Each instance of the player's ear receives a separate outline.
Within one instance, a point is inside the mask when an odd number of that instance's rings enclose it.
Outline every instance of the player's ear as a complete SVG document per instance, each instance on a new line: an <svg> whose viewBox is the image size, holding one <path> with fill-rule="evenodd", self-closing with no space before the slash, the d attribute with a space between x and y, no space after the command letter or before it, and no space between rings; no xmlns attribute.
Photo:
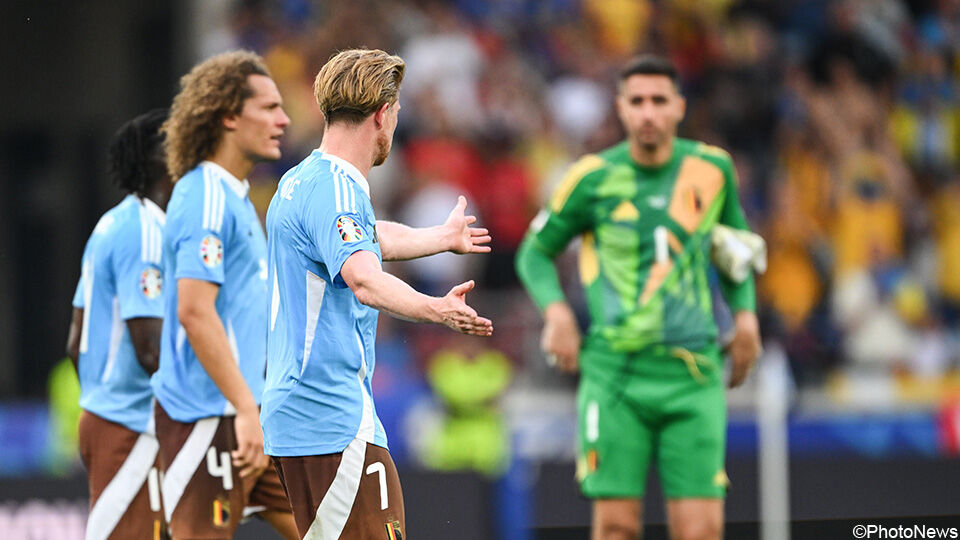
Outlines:
<svg viewBox="0 0 960 540"><path fill-rule="evenodd" d="M625 128L627 124L626 120L627 116L626 112L627 110L627 104L625 96L621 93L618 93L614 99L616 112L619 120Z"/></svg>
<svg viewBox="0 0 960 540"><path fill-rule="evenodd" d="M678 121L682 121L684 119L686 110L686 101L683 95L678 95Z"/></svg>
<svg viewBox="0 0 960 540"><path fill-rule="evenodd" d="M222 123L227 130L232 131L236 129L238 121L238 115L232 114L228 114L224 116Z"/></svg>
<svg viewBox="0 0 960 540"><path fill-rule="evenodd" d="M392 103L387 102L389 103L385 103L375 111L374 115L374 119L375 125L378 129L384 125L384 120L386 116L388 110Z"/></svg>

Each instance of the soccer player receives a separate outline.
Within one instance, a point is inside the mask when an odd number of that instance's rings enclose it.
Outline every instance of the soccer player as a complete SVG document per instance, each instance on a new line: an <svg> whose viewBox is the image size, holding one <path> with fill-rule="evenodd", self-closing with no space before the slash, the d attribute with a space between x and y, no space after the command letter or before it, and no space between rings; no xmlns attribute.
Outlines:
<svg viewBox="0 0 960 540"><path fill-rule="evenodd" d="M628 139L597 154L586 155L573 165L524 240L515 263L519 276L545 317L541 346L563 371L582 373L578 389L578 476L583 494L593 500L593 539L637 539L641 533L642 501L650 462L656 462L667 501L669 528L674 539L720 538L727 478L724 469L726 413L722 358L713 317L708 275L711 233L717 223L744 230L748 228L737 195L737 180L730 156L719 148L675 136L686 109L672 64L656 56L642 56L631 60L620 73L616 108ZM733 362L730 386L743 382L760 349L753 276L738 283L720 274L720 289L735 314L735 332L729 351ZM575 317L559 285L553 261L574 236L582 236L580 271L592 324L582 345Z"/></svg>
<svg viewBox="0 0 960 540"><path fill-rule="evenodd" d="M166 110L154 110L125 123L110 140L107 165L111 179L129 195L101 217L86 245L82 260L81 275L73 302L74 307L66 351L77 368L81 386L79 436L81 458L88 471L91 507L86 530L86 539L161 538L165 532L156 466L158 443L153 433L151 375L157 368L163 308L163 274L161 264L161 240L164 212L172 188L163 160L161 126L166 117Z"/></svg>
<svg viewBox="0 0 960 540"><path fill-rule="evenodd" d="M200 63L181 79L181 87L164 127L167 168L175 181L164 232L163 263L170 285L167 292L159 369L151 381L157 399L156 424L160 450L164 507L173 538L231 538L243 515L257 513L287 538L296 538L292 515L278 479L264 455L258 408L265 374L267 294L266 240L256 212L248 197L249 183L244 179L256 162L281 158L279 140L290 120L283 111L280 95L261 58L250 51L236 51L219 55Z"/></svg>
<svg viewBox="0 0 960 540"><path fill-rule="evenodd" d="M464 215L466 200L461 197L444 225L422 230L375 219L367 177L370 168L383 163L389 154L400 107L398 94L405 67L403 60L379 50L358 49L339 52L324 65L315 79L314 92L327 123L321 146L283 176L268 211L267 220L271 296L266 385L261 416L267 454L272 457L289 498L300 534L309 539L403 539L405 519L400 483L372 397L372 380L378 310L410 321L439 323L464 333L488 337L493 325L465 303L465 294L475 286L472 281L457 285L443 298L423 295L381 269L381 260L411 259L449 250L459 253L485 253L490 239L485 229L469 227L476 218Z"/></svg>

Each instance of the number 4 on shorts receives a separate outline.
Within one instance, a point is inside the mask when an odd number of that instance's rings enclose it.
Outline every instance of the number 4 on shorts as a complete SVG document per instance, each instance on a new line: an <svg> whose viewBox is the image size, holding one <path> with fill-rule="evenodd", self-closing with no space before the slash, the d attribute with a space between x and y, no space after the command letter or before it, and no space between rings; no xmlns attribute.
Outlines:
<svg viewBox="0 0 960 540"><path fill-rule="evenodd" d="M225 451L220 453L219 460L217 455L216 448L210 446L206 456L207 468L210 475L214 477L221 477L224 490L229 491L233 489L233 483L230 457L229 453Z"/></svg>

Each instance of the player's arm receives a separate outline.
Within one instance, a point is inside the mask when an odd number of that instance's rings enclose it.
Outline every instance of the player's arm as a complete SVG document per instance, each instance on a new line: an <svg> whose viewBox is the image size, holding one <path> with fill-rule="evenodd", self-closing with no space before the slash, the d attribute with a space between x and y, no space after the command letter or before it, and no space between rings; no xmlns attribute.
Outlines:
<svg viewBox="0 0 960 540"><path fill-rule="evenodd" d="M216 200L216 194L207 183L196 182L197 178L185 178L178 181L168 208L167 220L163 232L165 242L173 246L176 259L176 274L167 276L167 280L176 281L177 293L177 317L200 364L235 410L234 427L238 448L232 452L233 464L243 477L258 475L270 462L263 453L263 437L256 400L247 386L230 346L224 326L216 309L216 301L221 285L225 280L224 260L229 246L228 238L232 227L232 214L220 212L208 212L212 207L209 203Z"/></svg>
<svg viewBox="0 0 960 540"><path fill-rule="evenodd" d="M72 315L66 346L66 353L79 374L78 362L80 342L83 326L84 309L80 308L74 307L72 311Z"/></svg>
<svg viewBox="0 0 960 540"><path fill-rule="evenodd" d="M162 326L162 318L144 317L137 317L125 320L138 362L147 374L155 373L159 366L160 346Z"/></svg>
<svg viewBox="0 0 960 540"><path fill-rule="evenodd" d="M79 376L79 370L78 363L80 351L81 336L83 331L84 306L84 280L85 276L81 272L81 277L78 281L72 303L73 307L71 321L68 332L66 347L66 354L70 359Z"/></svg>
<svg viewBox="0 0 960 540"><path fill-rule="evenodd" d="M340 276L361 303L399 318L416 322L431 322L441 324L462 333L481 336L488 336L492 334L493 328L491 320L478 316L475 310L465 303L465 296L474 286L474 281L469 281L456 286L444 297L432 297L418 292L397 277L383 271L379 260L373 252L365 250L359 250L350 255L343 264L340 270Z"/></svg>
<svg viewBox="0 0 960 540"><path fill-rule="evenodd" d="M734 314L734 335L728 349L733 365L729 383L730 388L738 386L745 380L761 350L761 343L758 321L756 315L756 295L755 282L752 272L743 282L737 283L718 272L721 292ZM738 197L736 175L732 162L728 162L725 168L725 180L727 184L727 195L720 218L720 223L741 230L750 230Z"/></svg>
<svg viewBox="0 0 960 540"><path fill-rule="evenodd" d="M377 220L377 228L382 258L389 261L414 259L448 251L460 254L477 253L486 253L490 251L488 244L491 240L487 229L470 226L478 220L475 216L465 214L467 202L465 197L461 196L443 225L424 228L413 228L399 223Z"/></svg>
<svg viewBox="0 0 960 540"><path fill-rule="evenodd" d="M541 347L547 355L548 361L556 361L562 371L576 372L581 339L578 325L572 309L567 302L560 283L555 264L556 257L565 250L571 239L589 227L591 206L593 201L590 176L603 164L596 156L588 156L573 166L552 197L548 208L543 210L534 220L518 251L515 263L516 270L521 282L544 314L544 328L541 338Z"/></svg>
<svg viewBox="0 0 960 540"><path fill-rule="evenodd" d="M144 244L142 237L152 237L152 234L142 234L138 228L120 232L112 248L111 261L116 282L117 299L121 318L125 320L137 360L147 374L151 374L157 371L159 363L162 321L164 304L162 295L163 273L161 269L159 242Z"/></svg>
<svg viewBox="0 0 960 540"><path fill-rule="evenodd" d="M204 369L227 399L236 408L235 429L238 435L238 448L233 454L234 465L241 468L241 477L259 474L267 465L263 452L262 434L259 430L259 412L256 401L245 381L231 350L226 332L215 305L220 286L216 283L190 278L179 278L177 282L177 317L184 329L193 350ZM259 434L259 448L256 435L249 437L241 436L241 431L248 431L253 428L247 424L251 422L256 422L256 430Z"/></svg>

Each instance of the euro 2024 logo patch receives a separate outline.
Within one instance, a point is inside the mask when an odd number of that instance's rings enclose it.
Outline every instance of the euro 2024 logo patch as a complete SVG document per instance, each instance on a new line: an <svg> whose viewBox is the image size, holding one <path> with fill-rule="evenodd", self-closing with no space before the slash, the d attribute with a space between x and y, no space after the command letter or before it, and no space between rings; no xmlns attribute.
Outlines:
<svg viewBox="0 0 960 540"><path fill-rule="evenodd" d="M353 219L348 216L340 216L337 220L337 225L338 231L343 242L348 243L360 241L364 238L364 234L363 230Z"/></svg>
<svg viewBox="0 0 960 540"><path fill-rule="evenodd" d="M160 296L162 292L162 273L156 268L151 267L144 270L143 271L140 277L140 289L144 296L149 299L154 299Z"/></svg>
<svg viewBox="0 0 960 540"><path fill-rule="evenodd" d="M209 268L214 268L220 265L223 259L223 247L221 242L216 236L208 235L202 239L200 246L200 256L204 265Z"/></svg>

